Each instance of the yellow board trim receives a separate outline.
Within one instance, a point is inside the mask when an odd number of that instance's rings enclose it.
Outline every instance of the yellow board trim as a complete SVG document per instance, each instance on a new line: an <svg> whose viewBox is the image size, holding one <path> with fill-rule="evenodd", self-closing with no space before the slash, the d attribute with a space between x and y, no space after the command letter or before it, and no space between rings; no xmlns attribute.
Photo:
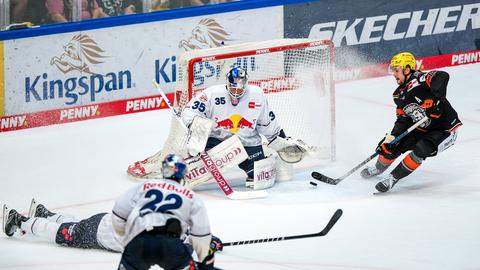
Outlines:
<svg viewBox="0 0 480 270"><path fill-rule="evenodd" d="M5 61L4 54L4 42L2 41L0 41L0 117L4 116L5 108L5 90L4 65Z"/></svg>

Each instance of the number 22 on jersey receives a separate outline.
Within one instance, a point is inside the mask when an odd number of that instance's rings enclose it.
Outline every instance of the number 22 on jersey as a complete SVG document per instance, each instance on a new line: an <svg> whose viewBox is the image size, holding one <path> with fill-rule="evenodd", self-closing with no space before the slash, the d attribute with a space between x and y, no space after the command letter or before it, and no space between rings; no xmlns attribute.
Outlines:
<svg viewBox="0 0 480 270"><path fill-rule="evenodd" d="M177 194L171 193L164 197L164 194L160 190L154 189L150 189L152 190L147 191L144 197L147 199L151 199L140 209L140 216L142 217L150 213L172 213L168 210L174 210L179 209L182 205L183 201L181 197Z"/></svg>

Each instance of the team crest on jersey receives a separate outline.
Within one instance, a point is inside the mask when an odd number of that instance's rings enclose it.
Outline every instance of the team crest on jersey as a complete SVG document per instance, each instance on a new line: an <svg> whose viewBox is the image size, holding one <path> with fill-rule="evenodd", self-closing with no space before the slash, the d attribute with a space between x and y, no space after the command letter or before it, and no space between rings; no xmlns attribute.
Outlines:
<svg viewBox="0 0 480 270"><path fill-rule="evenodd" d="M426 114L425 109L420 106L419 104L415 103L411 103L407 105L403 108L403 109L406 115L407 115L414 121L412 122L417 122L421 120L422 118L426 116ZM420 127L424 128L430 125L431 121L429 118L428 120L420 125Z"/></svg>
<svg viewBox="0 0 480 270"><path fill-rule="evenodd" d="M244 128L248 128L252 129L254 128L254 124L256 120L253 120L253 122L251 122L246 119L241 115L237 114L233 114L235 115L232 115L228 118L221 120L216 120L217 125L216 128L222 128L228 130L233 133L237 133L240 129Z"/></svg>

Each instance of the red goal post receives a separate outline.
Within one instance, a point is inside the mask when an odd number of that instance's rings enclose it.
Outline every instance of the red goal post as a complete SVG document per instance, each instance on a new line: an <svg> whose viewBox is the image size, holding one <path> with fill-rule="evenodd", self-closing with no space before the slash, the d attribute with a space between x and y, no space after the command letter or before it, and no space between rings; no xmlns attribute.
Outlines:
<svg viewBox="0 0 480 270"><path fill-rule="evenodd" d="M180 113L189 100L200 91L212 85L225 84L225 75L229 68L236 65L246 69L249 76L249 83L260 86L267 95L268 102L288 136L304 140L307 144L315 146L321 149L321 158L335 159L335 87L333 79L334 66L333 62L334 54L334 48L332 40L286 39L244 43L233 45L185 52L177 60L177 81L175 87L175 107Z"/></svg>

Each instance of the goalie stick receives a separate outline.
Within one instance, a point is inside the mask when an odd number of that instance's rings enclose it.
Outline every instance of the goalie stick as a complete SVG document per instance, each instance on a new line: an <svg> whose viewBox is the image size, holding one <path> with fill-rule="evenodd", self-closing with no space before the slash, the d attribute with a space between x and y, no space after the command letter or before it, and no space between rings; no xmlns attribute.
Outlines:
<svg viewBox="0 0 480 270"><path fill-rule="evenodd" d="M335 185L336 185L343 180L362 167L379 154L376 152L370 156L362 162L355 167L339 178L331 178L320 173L315 171L312 172L311 175L314 179L328 184ZM413 130L419 126L423 123L429 119L426 115L424 118L417 122L401 134L398 136L392 141L389 143L392 144L396 143L399 141ZM316 182L311 182L309 183L315 186L316 186Z"/></svg>
<svg viewBox="0 0 480 270"><path fill-rule="evenodd" d="M205 151L200 153L200 157L204 163L207 169L215 180L220 188L229 199L248 199L263 198L268 196L268 194L265 190L249 191L234 191L229 185L218 168L215 163L207 152ZM158 84L154 79L152 82L166 103L168 107L173 111L174 116L180 118L179 112L175 109L168 99L163 91ZM189 130L185 125L181 119L178 120L184 129Z"/></svg>
<svg viewBox="0 0 480 270"><path fill-rule="evenodd" d="M342 215L343 213L342 209L337 209L326 226L325 226L323 230L317 233L288 236L269 238L247 240L232 242L223 243L223 246L231 246L251 244L280 241L297 239L324 236L328 234L331 229L336 223Z"/></svg>

